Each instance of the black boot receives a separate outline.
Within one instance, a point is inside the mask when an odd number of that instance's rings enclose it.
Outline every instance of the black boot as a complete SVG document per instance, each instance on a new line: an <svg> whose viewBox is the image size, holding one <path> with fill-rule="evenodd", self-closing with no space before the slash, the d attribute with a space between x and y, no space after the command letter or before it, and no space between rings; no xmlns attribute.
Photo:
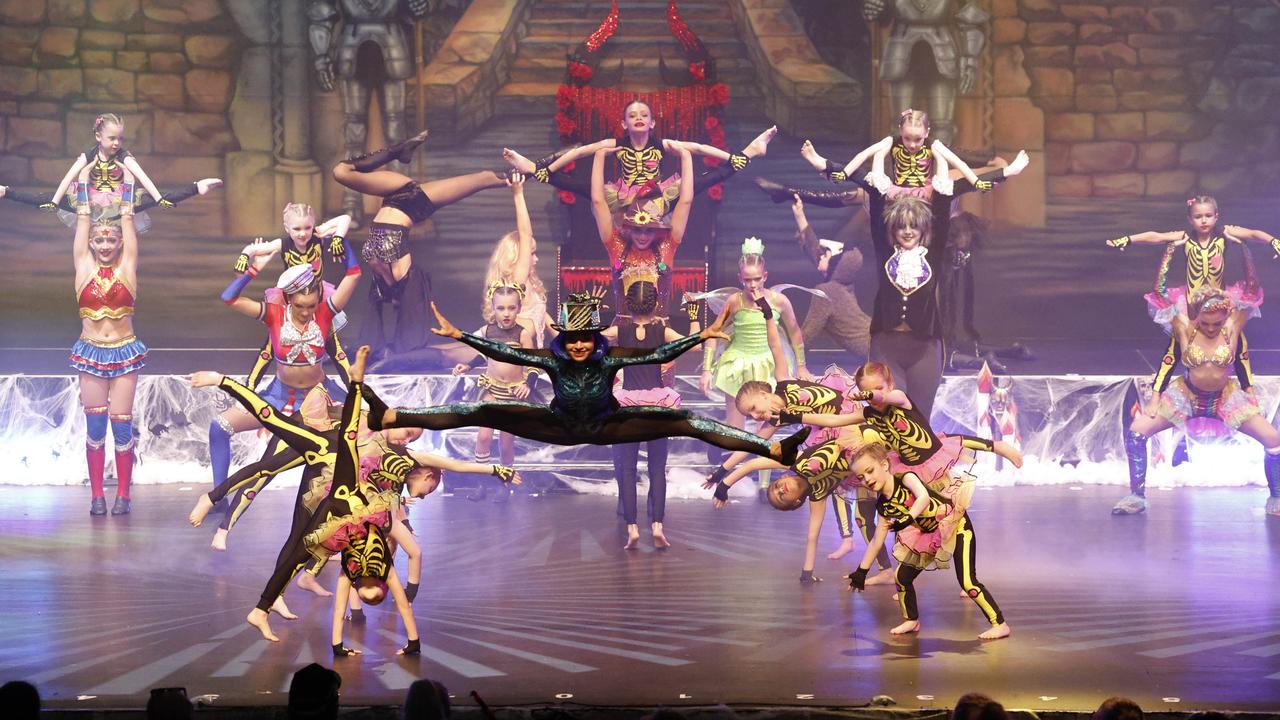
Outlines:
<svg viewBox="0 0 1280 720"><path fill-rule="evenodd" d="M1128 429L1125 434L1125 450L1129 468L1131 493L1116 504L1112 511L1112 515L1129 515L1143 513L1147 508L1147 502L1145 496L1145 484L1147 468L1147 438L1141 434Z"/></svg>
<svg viewBox="0 0 1280 720"><path fill-rule="evenodd" d="M759 188L767 194L774 203L792 202L794 194L798 196L806 203L824 207L840 208L850 205L857 204L857 191L819 191L787 187L763 178L756 178L755 182Z"/></svg>
<svg viewBox="0 0 1280 720"><path fill-rule="evenodd" d="M399 161L406 164L411 161L414 152L426 139L429 131L423 130L422 132L397 144L352 158L348 161L360 172L371 172L393 161Z"/></svg>
<svg viewBox="0 0 1280 720"><path fill-rule="evenodd" d="M799 453L800 447L808 437L811 431L810 427L804 426L802 429L788 437L778 443L780 451L775 459L780 463L787 466L791 466L795 461Z"/></svg>

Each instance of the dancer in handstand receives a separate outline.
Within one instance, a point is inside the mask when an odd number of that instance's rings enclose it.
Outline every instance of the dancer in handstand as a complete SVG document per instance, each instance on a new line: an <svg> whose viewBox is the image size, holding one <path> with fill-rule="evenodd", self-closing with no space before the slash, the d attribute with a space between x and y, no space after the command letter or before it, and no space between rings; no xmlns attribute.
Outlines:
<svg viewBox="0 0 1280 720"><path fill-rule="evenodd" d="M615 376L624 366L668 362L709 337L722 337L723 315L700 333L650 350L613 348L601 334L600 296L584 293L572 295L561 307L561 322L554 328L560 333L547 351L516 348L459 331L433 306L439 327L431 330L438 335L458 339L495 360L543 369L550 376L554 394L550 407L520 402L469 403L412 410L382 408L370 399L370 428L410 426L438 430L475 426L489 427L538 441L562 445L631 443L676 436L692 437L731 451L743 450L789 463L809 431L803 430L776 444L688 411L647 406L622 408L612 393Z"/></svg>

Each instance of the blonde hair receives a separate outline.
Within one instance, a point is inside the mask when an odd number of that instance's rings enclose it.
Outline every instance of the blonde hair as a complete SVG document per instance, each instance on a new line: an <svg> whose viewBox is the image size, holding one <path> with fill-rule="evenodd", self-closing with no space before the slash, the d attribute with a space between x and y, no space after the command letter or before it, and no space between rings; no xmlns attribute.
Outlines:
<svg viewBox="0 0 1280 720"><path fill-rule="evenodd" d="M282 221L287 225L291 217L296 218L310 218L313 222L316 217L314 210L310 205L303 203L289 203L284 206L282 214Z"/></svg>
<svg viewBox="0 0 1280 720"><path fill-rule="evenodd" d="M741 413L742 402L749 396L756 393L771 394L773 391L772 387L766 382L754 380L750 380L743 383L740 387L735 397L735 405Z"/></svg>
<svg viewBox="0 0 1280 720"><path fill-rule="evenodd" d="M912 196L901 196L888 205L884 214L885 233L893 243L897 230L909 227L913 228L920 233L920 245L927 248L930 244L931 229L933 217L929 204L923 199Z"/></svg>
<svg viewBox="0 0 1280 720"><path fill-rule="evenodd" d="M865 456L871 456L877 463L888 461L890 454L889 448L884 444L878 441L866 443L854 450L852 458L853 463Z"/></svg>
<svg viewBox="0 0 1280 720"><path fill-rule="evenodd" d="M96 116L93 126L93 132L98 133L104 125L111 124L123 128L124 124L123 119L118 115L111 113L103 113Z"/></svg>
<svg viewBox="0 0 1280 720"><path fill-rule="evenodd" d="M889 385L893 385L893 375L891 369L886 365L877 361L869 361L861 366L855 371L854 378L856 384L860 386L862 380L866 377L872 375L877 375L883 378Z"/></svg>
<svg viewBox="0 0 1280 720"><path fill-rule="evenodd" d="M1234 306L1232 302L1223 291L1211 286L1205 285L1196 290L1187 301L1188 317L1194 322L1202 312L1212 312L1225 310L1230 311Z"/></svg>
<svg viewBox="0 0 1280 720"><path fill-rule="evenodd" d="M517 282L511 275L519 258L519 237L517 232L513 231L500 238L491 254L487 267L484 282L486 288L506 282ZM531 266L528 278L524 280L525 296L542 302L546 301L546 290L541 280ZM482 316L486 323L496 322L490 296L486 293L482 308Z"/></svg>

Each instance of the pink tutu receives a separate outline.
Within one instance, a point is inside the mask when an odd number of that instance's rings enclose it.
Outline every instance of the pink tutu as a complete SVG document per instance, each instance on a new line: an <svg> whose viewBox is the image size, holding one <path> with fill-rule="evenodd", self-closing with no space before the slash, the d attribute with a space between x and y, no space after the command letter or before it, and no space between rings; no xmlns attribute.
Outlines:
<svg viewBox="0 0 1280 720"><path fill-rule="evenodd" d="M933 517L938 521L937 529L926 532L914 524L897 532L893 554L902 564L927 570L947 568L954 550L955 532L970 503L975 484L971 476L967 475L929 484L931 488L952 502Z"/></svg>
<svg viewBox="0 0 1280 720"><path fill-rule="evenodd" d="M948 473L952 468L966 453L963 447L963 439L959 436L948 436L942 433L937 433L941 446L929 459L917 465L908 465L901 462L896 453L891 456L891 471L895 473L912 472L919 476L924 484L931 485L947 477Z"/></svg>
<svg viewBox="0 0 1280 720"><path fill-rule="evenodd" d="M1219 392L1203 392L1192 387L1184 377L1175 377L1160 398L1156 413L1178 427L1185 427L1196 418L1209 418L1218 420L1235 431L1250 417L1263 415L1256 397L1241 389L1237 378L1230 378L1225 388Z"/></svg>
<svg viewBox="0 0 1280 720"><path fill-rule="evenodd" d="M1153 321L1158 324L1168 333L1172 333L1172 322L1175 317L1187 314L1187 302L1188 298L1185 285L1168 289L1164 295L1153 292L1144 296L1148 304L1148 311ZM1227 287L1223 292L1235 304L1235 310L1247 313L1249 320L1261 316L1260 308L1263 302L1264 294L1260 286L1249 287L1246 283L1240 282Z"/></svg>
<svg viewBox="0 0 1280 720"><path fill-rule="evenodd" d="M331 553L339 553L351 546L352 541L364 538L368 534L367 525L372 524L382 527L390 526L391 513L385 509L362 517L360 521L349 521L341 524L334 528L332 533L318 544Z"/></svg>
<svg viewBox="0 0 1280 720"><path fill-rule="evenodd" d="M654 406L671 409L679 408L682 397L673 388L659 387L655 388L632 390L615 390L614 394L620 405L625 407L646 406Z"/></svg>

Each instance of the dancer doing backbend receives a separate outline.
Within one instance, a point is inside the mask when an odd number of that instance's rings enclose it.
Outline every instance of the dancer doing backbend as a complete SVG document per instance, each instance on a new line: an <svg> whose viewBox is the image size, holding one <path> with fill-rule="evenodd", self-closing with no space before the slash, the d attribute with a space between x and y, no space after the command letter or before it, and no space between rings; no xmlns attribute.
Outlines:
<svg viewBox="0 0 1280 720"><path fill-rule="evenodd" d="M683 336L657 318L658 294L655 276L632 276L623 291L627 303L628 319L622 322L616 317L613 325L602 332L603 336L616 347L654 350L665 343L679 341ZM653 406L678 409L682 397L665 381L663 365L631 365L622 372L622 388L613 392L622 407ZM640 443L617 443L612 446L614 469L628 537L623 549L637 549L639 542L637 492ZM661 549L671 547L663 529L666 497L666 476L669 440L664 437L646 442L648 480L647 513L650 521L654 547ZM690 334L698 333L699 303L691 302L687 305L691 327Z"/></svg>
<svg viewBox="0 0 1280 720"><path fill-rule="evenodd" d="M570 164L604 150L615 155L621 172L605 186L604 193L609 213L615 213L636 202L659 196L667 205L680 195L681 178L693 178L691 166L662 177L662 165L666 152L675 149L673 140L659 138L655 132L656 121L648 104L636 99L624 108L620 126L626 136L623 142L611 137L586 145L563 149L535 162L509 148L503 148L503 155L517 172L532 176L537 180L584 197L592 197L594 189L566 173ZM721 161L718 166L702 173L696 179L698 193L726 180L746 167L752 159L766 154L769 143L778 131L774 125L761 133L739 153L729 153L713 146L689 141L678 141L692 153Z"/></svg>
<svg viewBox="0 0 1280 720"><path fill-rule="evenodd" d="M1112 514L1134 514L1144 512L1147 506L1145 495L1148 437L1171 427L1185 427L1190 419L1202 417L1215 418L1233 430L1237 430L1259 441L1265 449L1264 471L1270 493L1265 507L1267 514L1280 515L1280 433L1265 418L1254 394L1244 390L1233 373L1237 371L1236 358L1242 351L1241 339L1244 325L1254 308L1250 301L1243 304L1219 288L1203 285L1190 296L1184 311L1179 310L1173 319L1174 353L1180 352L1186 373L1173 379L1166 388L1156 388L1149 403L1133 420L1124 439L1129 468L1131 496L1122 500ZM1256 280L1250 272L1253 294L1258 295Z"/></svg>
<svg viewBox="0 0 1280 720"><path fill-rule="evenodd" d="M612 392L616 374L626 366L668 362L709 337L722 337L724 316L698 334L650 350L613 348L601 334L599 295L573 294L561 307L561 321L555 328L560 333L547 351L516 348L459 331L433 306L439 327L431 330L438 335L458 339L495 360L546 370L552 382L554 397L549 407L525 402L466 403L413 410L389 409L370 399L370 428L413 426L436 430L476 426L510 432L537 441L563 445L632 443L685 435L733 451L743 450L790 463L808 433L805 429L776 444L688 411L649 406L621 407Z"/></svg>
<svg viewBox="0 0 1280 720"><path fill-rule="evenodd" d="M827 559L838 559L852 550L853 500L857 503L856 523L869 543L875 521L874 498L851 477L849 453L865 443L882 441L882 437L870 424L862 423L830 427L809 422L814 415L833 416L850 410L852 401L865 396L841 380L842 373L831 373L816 384L803 381L783 381L772 392L766 382L745 383L738 396L744 413L757 420L771 422L762 429L762 434L784 424L806 424L815 432L809 437L817 441L807 443L788 473L773 480L765 490L765 498L776 510L796 510L808 499L810 511L808 531L800 582L807 584L822 581L814 573L817 543L820 537L827 499L832 500L842 539L842 546ZM730 469L718 468L704 480L703 488L714 489L715 506L719 508L727 502L729 488L739 480L758 470L788 469L777 463L759 457ZM887 552L881 552L877 558L882 571L891 568ZM891 575L883 572L872 578L872 585L888 582ZM741 456L736 454L728 460L735 463Z"/></svg>
<svg viewBox="0 0 1280 720"><path fill-rule="evenodd" d="M83 328L79 339L70 351L70 365L79 375L80 397L86 417L86 456L92 495L90 515L101 516L107 513L104 490L106 432L109 424L114 440L117 483L116 497L111 510L112 515L128 514L131 509L130 490L136 442L132 415L139 370L144 367L148 349L134 334L132 319L136 299L138 243L133 222L133 180L127 169L122 176L120 213L115 223L92 223L84 169L77 194L77 222L73 245L76 296Z"/></svg>
<svg viewBox="0 0 1280 720"><path fill-rule="evenodd" d="M375 396L363 387L364 370L369 350L361 347L351 367L351 383L340 421L332 482L328 492L308 521L289 536L280 559L255 608L246 619L269 640L278 641L268 623L268 613L293 575L312 557L322 561L334 553L342 553L342 570L362 602L378 605L390 591L408 631L408 644L400 651L407 655L419 652L417 633L409 601L397 575L391 571L391 550L386 539L393 531L393 512L399 506L401 493L407 490L411 497L422 498L438 484L438 475L410 473L416 466L414 459L386 461L362 479L356 446L361 395ZM265 419L280 416L273 408L259 401L256 412ZM202 383L217 377L217 373L208 373L192 380ZM219 385L225 389L239 384L218 376ZM335 647L335 654L345 654Z"/></svg>
<svg viewBox="0 0 1280 720"><path fill-rule="evenodd" d="M279 249L279 242L256 242L246 247L244 252L251 258L246 272L231 282L221 296L223 302L242 314L256 318L267 327L276 367L276 376L262 394L278 410L291 413L312 388L323 384L336 400L345 396L345 389L328 379L324 372L323 359L327 339L332 335L335 319L349 300L359 279L360 269L352 252L346 252L347 273L331 294L325 297L322 278L316 274L309 263L295 265L282 273L275 289L261 302L241 297L241 292ZM228 476L231 456L230 439L233 434L251 429L260 423L255 416L240 409L231 408L218 415L210 425L209 433L211 464L214 486L220 485ZM247 503L239 502L232 507L210 546L216 550L225 550L227 531Z"/></svg>
<svg viewBox="0 0 1280 720"><path fill-rule="evenodd" d="M209 493L202 494L187 519L194 526L198 526L218 501L235 491L258 492L278 474L299 465L305 465L295 501L290 537L297 535L329 494L339 446L343 441L338 419L333 417L327 394L319 387L309 394L300 411L288 417L276 413L268 401L250 389L218 373L205 371L192 375L192 387L219 387L252 414L261 418L275 440L261 460L243 468ZM360 460L360 480L389 488L392 481L411 483L420 476L429 480L427 494L435 489L441 470L471 473L492 473L511 482L520 483L520 476L509 467L477 464L410 450L406 446L419 438L422 432L414 427L370 432L362 414L357 428L357 450ZM405 589L408 600L413 602L418 589L420 573L420 552L408 526L398 518L390 533L409 555L408 582ZM325 597L331 594L316 583L314 577L324 566L313 559L305 572L298 575L298 586ZM291 614L281 598L272 607L288 619ZM279 451L271 452L274 444L283 446ZM285 557L282 549L278 562Z"/></svg>
<svg viewBox="0 0 1280 720"><path fill-rule="evenodd" d="M914 472L896 472L892 471L889 447L879 443L868 443L853 453L853 470L857 479L880 496L876 506L881 520L858 568L849 575L850 590L862 592L871 563L885 543L890 529L895 532L894 556L900 561L895 574L899 601L904 621L890 630L894 636L919 632L920 626L914 581L924 570L945 568L954 557L956 577L965 593L982 611L992 627L978 635L981 640L1006 638L1012 633L998 605L976 575L976 535L967 511L974 483L971 478L950 479L940 490L926 483Z"/></svg>

